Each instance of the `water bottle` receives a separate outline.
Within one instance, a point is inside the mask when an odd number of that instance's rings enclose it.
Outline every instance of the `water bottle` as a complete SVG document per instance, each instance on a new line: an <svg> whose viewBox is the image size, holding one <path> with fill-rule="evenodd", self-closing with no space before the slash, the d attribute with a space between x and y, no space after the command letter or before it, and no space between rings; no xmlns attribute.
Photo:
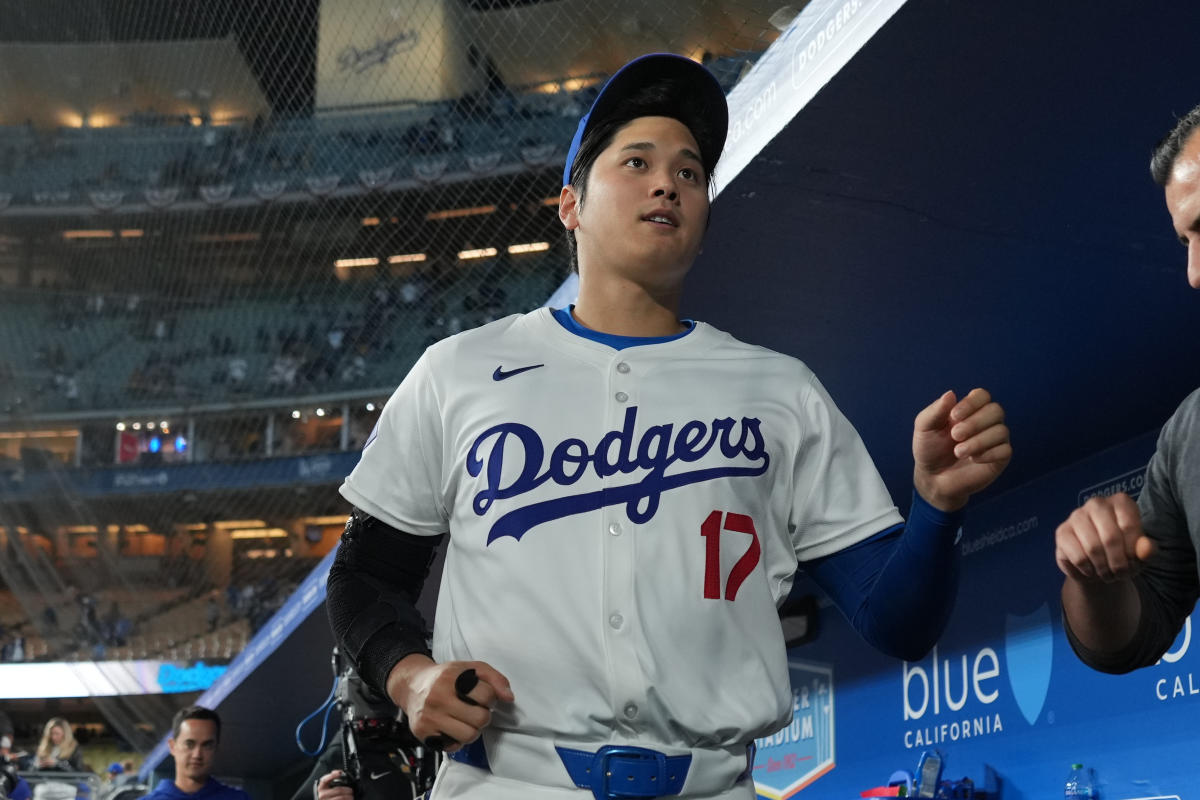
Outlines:
<svg viewBox="0 0 1200 800"><path fill-rule="evenodd" d="M1081 764L1072 764L1072 769L1067 778L1065 785L1064 800L1098 800L1099 795L1095 773L1091 768L1086 768Z"/></svg>

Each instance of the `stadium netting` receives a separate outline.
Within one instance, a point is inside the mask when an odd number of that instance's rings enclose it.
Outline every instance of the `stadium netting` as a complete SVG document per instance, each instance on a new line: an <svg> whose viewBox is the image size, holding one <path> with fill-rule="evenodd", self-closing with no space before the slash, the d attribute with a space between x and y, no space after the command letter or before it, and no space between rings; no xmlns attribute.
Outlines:
<svg viewBox="0 0 1200 800"><path fill-rule="evenodd" d="M347 511L336 492L386 399L427 345L458 331L542 305L570 271L557 211L562 162L577 121L608 74L636 54L669 50L704 62L730 90L799 8L753 1L511 0L207 0L182 5L136 0L47 0L18 6L0 33L0 71L7 85L0 103L0 657L7 660L231 659L336 541Z"/></svg>

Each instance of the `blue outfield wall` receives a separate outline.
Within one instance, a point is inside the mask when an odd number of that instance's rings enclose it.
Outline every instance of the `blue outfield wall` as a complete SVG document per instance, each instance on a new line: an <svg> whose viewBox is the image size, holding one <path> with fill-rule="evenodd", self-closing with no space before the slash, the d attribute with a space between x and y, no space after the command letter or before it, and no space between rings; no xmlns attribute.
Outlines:
<svg viewBox="0 0 1200 800"><path fill-rule="evenodd" d="M923 750L935 748L945 754L945 779L971 778L981 789L987 764L1000 776L1003 800L1059 798L1072 761L1096 768L1104 800L1194 795L1200 783L1200 655L1191 651L1191 619L1159 664L1121 677L1094 672L1077 660L1064 635L1059 597L1062 579L1053 558L1055 528L1091 494L1125 490L1136 497L1157 436L1156 430L970 509L960 544L964 553L960 591L952 619L933 652L915 664L885 658L862 642L835 608L822 608L817 640L790 651L797 720L784 733L761 741L754 772L760 797L854 798L865 789L886 784L895 770L915 771Z"/></svg>

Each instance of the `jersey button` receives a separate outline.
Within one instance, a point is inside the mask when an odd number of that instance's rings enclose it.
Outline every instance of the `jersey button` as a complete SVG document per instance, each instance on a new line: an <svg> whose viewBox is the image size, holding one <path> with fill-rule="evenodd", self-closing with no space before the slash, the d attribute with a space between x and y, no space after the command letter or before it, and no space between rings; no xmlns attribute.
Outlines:
<svg viewBox="0 0 1200 800"><path fill-rule="evenodd" d="M621 629L623 622L623 616L617 612L609 616L609 624L614 629Z"/></svg>
<svg viewBox="0 0 1200 800"><path fill-rule="evenodd" d="M634 703L631 702L624 705L623 712L626 718L633 719L637 717L638 711L638 706Z"/></svg>
<svg viewBox="0 0 1200 800"><path fill-rule="evenodd" d="M620 403L625 403L629 399L627 394L624 392L617 392L615 395L615 399Z"/></svg>
<svg viewBox="0 0 1200 800"><path fill-rule="evenodd" d="M616 365L617 372L624 374L629 373L631 368L626 362L621 362Z"/></svg>
<svg viewBox="0 0 1200 800"><path fill-rule="evenodd" d="M608 532L613 536L617 536L621 535L622 531L622 526L618 522L614 522L609 525Z"/></svg>

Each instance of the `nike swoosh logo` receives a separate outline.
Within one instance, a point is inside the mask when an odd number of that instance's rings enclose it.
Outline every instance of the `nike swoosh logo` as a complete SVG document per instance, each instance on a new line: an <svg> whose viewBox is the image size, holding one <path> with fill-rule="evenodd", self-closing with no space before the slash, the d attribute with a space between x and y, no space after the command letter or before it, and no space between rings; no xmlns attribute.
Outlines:
<svg viewBox="0 0 1200 800"><path fill-rule="evenodd" d="M492 376L494 381L501 381L522 373L545 366L544 364L537 364L506 371L500 366L497 367Z"/></svg>
<svg viewBox="0 0 1200 800"><path fill-rule="evenodd" d="M390 770L378 773L370 772L370 780L377 780L389 774L392 774Z"/></svg>

